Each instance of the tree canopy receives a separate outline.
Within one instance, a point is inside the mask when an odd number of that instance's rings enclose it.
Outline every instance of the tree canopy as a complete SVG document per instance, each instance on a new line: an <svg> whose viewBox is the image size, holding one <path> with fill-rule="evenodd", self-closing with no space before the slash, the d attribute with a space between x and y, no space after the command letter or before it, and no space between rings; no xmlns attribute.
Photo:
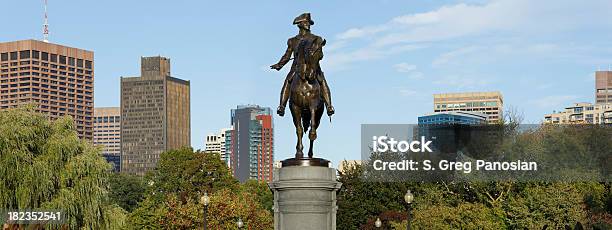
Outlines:
<svg viewBox="0 0 612 230"><path fill-rule="evenodd" d="M73 121L70 117L62 117L52 122L46 117L34 111L33 107L26 107L0 111L0 167L0 209L8 210L43 209L60 210L66 218L66 225L71 229L102 229L120 226L124 220L125 212L120 207L110 204L108 197L109 186L108 181L110 165L100 155L100 149L95 147L87 141L79 139ZM51 228L61 227L56 225L47 225Z"/></svg>
<svg viewBox="0 0 612 230"><path fill-rule="evenodd" d="M203 215L204 205L199 202L201 196L206 192L210 198L207 218L210 229L236 229L236 222L240 217L249 229L272 229L271 193L265 184L261 182L251 181L241 185L231 174L228 168L217 153L195 151L190 148L183 148L162 153L157 169L145 177L147 189L144 200L140 204L130 215L127 222L128 229L192 229L203 225Z"/></svg>

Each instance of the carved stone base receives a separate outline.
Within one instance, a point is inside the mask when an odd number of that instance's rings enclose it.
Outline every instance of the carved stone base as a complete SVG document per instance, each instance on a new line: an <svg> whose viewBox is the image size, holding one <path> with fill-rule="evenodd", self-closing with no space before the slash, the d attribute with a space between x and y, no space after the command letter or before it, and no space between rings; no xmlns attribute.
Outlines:
<svg viewBox="0 0 612 230"><path fill-rule="evenodd" d="M336 191L341 187L341 183L337 181L335 168L323 167L324 163L328 165L329 161L321 159L289 159L282 162L283 166L279 169L275 169L273 182L269 184L274 194L274 220L275 230L336 230ZM300 165L311 164L306 166Z"/></svg>

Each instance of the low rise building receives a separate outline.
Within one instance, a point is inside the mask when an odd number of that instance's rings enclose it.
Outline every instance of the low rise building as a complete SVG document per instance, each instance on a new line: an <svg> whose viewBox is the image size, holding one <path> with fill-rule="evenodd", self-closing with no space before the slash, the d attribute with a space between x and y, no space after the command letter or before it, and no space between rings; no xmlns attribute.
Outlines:
<svg viewBox="0 0 612 230"><path fill-rule="evenodd" d="M451 111L447 111L443 112L438 112L418 117L418 125L441 124L464 124L469 125L482 124L486 124L488 116L485 114L477 112L452 111Z"/></svg>
<svg viewBox="0 0 612 230"><path fill-rule="evenodd" d="M503 120L503 98L501 92L467 92L465 93L452 93L434 94L434 112L460 111L469 112L476 112L486 114L488 123L497 123Z"/></svg>
<svg viewBox="0 0 612 230"><path fill-rule="evenodd" d="M580 103L577 103L564 109L563 111L551 113L544 116L544 123L549 124L612 124L612 103L601 103L595 104L584 102Z"/></svg>

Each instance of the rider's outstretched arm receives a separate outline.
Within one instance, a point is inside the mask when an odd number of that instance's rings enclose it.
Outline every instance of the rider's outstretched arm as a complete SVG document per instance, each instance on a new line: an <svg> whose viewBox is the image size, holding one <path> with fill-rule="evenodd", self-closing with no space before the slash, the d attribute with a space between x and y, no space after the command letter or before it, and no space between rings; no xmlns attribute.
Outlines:
<svg viewBox="0 0 612 230"><path fill-rule="evenodd" d="M292 50L290 43L291 39L290 38L287 42L287 47L286 51L279 61L277 65L279 65L281 67L283 66L290 61L291 56L293 51Z"/></svg>

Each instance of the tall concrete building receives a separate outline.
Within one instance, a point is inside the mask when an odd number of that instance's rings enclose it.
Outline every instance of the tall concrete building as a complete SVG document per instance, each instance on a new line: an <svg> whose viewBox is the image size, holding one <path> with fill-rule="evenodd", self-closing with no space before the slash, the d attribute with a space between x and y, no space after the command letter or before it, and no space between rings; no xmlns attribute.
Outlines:
<svg viewBox="0 0 612 230"><path fill-rule="evenodd" d="M93 121L94 125L93 130L93 144L98 145L103 147L102 155L108 162L113 164L113 171L118 172L120 171L120 156L121 151L120 149L121 133L120 124L121 126L120 107L99 107L94 109L94 117Z"/></svg>
<svg viewBox="0 0 612 230"><path fill-rule="evenodd" d="M503 119L503 98L501 92L470 92L466 93L454 93L434 94L434 112L462 111L482 113L486 115L489 123L496 123Z"/></svg>
<svg viewBox="0 0 612 230"><path fill-rule="evenodd" d="M158 56L159 57L141 57L141 77L121 77L121 171L132 174L143 175L148 171L155 168L161 154L165 151L190 145L190 82L171 77L170 66L170 59Z"/></svg>
<svg viewBox="0 0 612 230"><path fill-rule="evenodd" d="M556 113L548 114L544 115L544 123L549 124L612 124L612 103L601 103L595 104L583 102L584 103L574 103L574 105L567 107L562 111Z"/></svg>
<svg viewBox="0 0 612 230"><path fill-rule="evenodd" d="M229 133L229 137L226 141L226 145L229 147L229 162L230 168L234 175L239 181L244 182L250 179L256 179L271 182L273 178L274 156L273 122L270 108L266 108L255 105L247 105L243 106L239 106L231 111L231 120L233 129ZM231 142L227 145L228 140Z"/></svg>
<svg viewBox="0 0 612 230"><path fill-rule="evenodd" d="M51 120L67 115L73 117L79 137L91 140L93 136L94 86L94 52L35 40L17 41L0 43L0 109L14 108L26 104L35 104L37 112L45 113Z"/></svg>
<svg viewBox="0 0 612 230"><path fill-rule="evenodd" d="M597 104L602 103L612 103L612 71L596 71L595 96L595 101Z"/></svg>
<svg viewBox="0 0 612 230"><path fill-rule="evenodd" d="M227 141L226 134L230 131L231 131L231 128L222 128L219 133L215 134L210 134L206 136L205 149L208 152L215 152L220 154L221 159L229 165L229 161L226 149L226 139Z"/></svg>

